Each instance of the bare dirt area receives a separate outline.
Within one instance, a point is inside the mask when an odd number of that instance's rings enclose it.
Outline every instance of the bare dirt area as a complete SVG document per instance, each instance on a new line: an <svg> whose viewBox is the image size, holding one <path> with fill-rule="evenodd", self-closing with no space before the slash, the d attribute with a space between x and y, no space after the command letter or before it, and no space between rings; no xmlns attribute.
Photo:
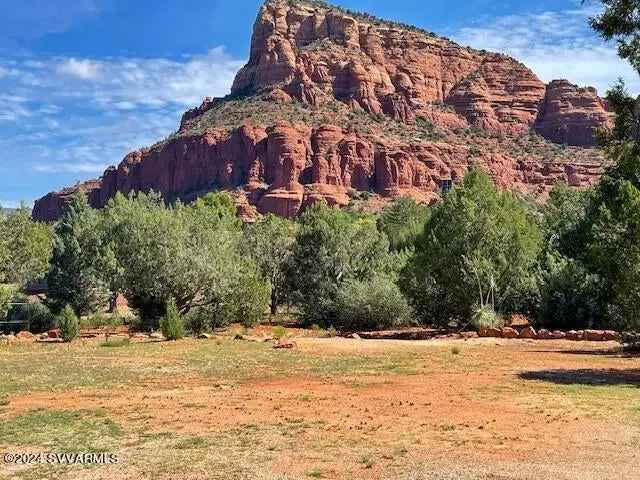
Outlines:
<svg viewBox="0 0 640 480"><path fill-rule="evenodd" d="M117 465L0 465L1 478L152 479L304 479L640 479L640 358L617 353L615 344L491 339L422 341L416 342L296 338L297 349L279 352L266 343L251 343L226 337L203 341L132 343L108 349L96 339L69 346L18 345L1 348L0 451L106 451L118 454Z"/></svg>

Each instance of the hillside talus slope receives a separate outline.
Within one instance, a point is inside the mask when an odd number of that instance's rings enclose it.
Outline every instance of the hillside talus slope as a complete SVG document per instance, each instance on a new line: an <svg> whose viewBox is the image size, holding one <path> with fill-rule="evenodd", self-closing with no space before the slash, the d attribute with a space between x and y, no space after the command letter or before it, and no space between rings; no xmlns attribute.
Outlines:
<svg viewBox="0 0 640 480"><path fill-rule="evenodd" d="M595 129L611 124L606 104L593 88L580 88L563 79L544 85L530 69L508 56L466 48L430 33L313 2L266 0L254 24L249 61L236 76L230 96L222 99L206 99L201 106L185 113L178 131L163 142L127 155L119 166L109 168L101 178L49 194L35 203L34 218L49 221L59 217L67 197L79 190L86 193L92 206L100 208L118 192L157 190L169 200L189 200L211 190L226 189L233 193L242 216L250 220L259 212L295 216L307 205L322 199L333 205L343 206L367 191L382 200L406 194L426 203L437 201L443 181L460 179L473 164L488 169L499 186L544 197L555 182L564 181L579 188L595 183L602 171L603 155L593 147Z"/></svg>

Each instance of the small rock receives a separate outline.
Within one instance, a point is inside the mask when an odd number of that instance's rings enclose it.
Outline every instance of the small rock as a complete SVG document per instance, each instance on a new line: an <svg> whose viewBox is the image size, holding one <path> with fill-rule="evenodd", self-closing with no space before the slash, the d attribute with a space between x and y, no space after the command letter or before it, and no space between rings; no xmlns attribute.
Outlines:
<svg viewBox="0 0 640 480"><path fill-rule="evenodd" d="M154 333L149 334L149 338L154 339L160 340L164 340L165 337L161 334L163 333L156 332L152 332Z"/></svg>
<svg viewBox="0 0 640 480"><path fill-rule="evenodd" d="M521 330L521 331L519 335L520 338L529 339L537 339L538 337L536 330L532 327L528 326Z"/></svg>
<svg viewBox="0 0 640 480"><path fill-rule="evenodd" d="M273 348L276 349L292 349L297 347L296 343L292 341L280 340L275 344Z"/></svg>
<svg viewBox="0 0 640 480"><path fill-rule="evenodd" d="M575 341L583 341L584 339L584 331L578 331L572 330L568 332L567 331L566 337L568 340Z"/></svg>
<svg viewBox="0 0 640 480"><path fill-rule="evenodd" d="M604 341L604 333L603 331L593 330L585 330L584 334L584 338L586 341L590 341L599 342Z"/></svg>
<svg viewBox="0 0 640 480"><path fill-rule="evenodd" d="M351 337L352 339L361 340L360 334L359 336L357 333L355 333L351 335Z"/></svg>
<svg viewBox="0 0 640 480"><path fill-rule="evenodd" d="M480 328L478 333L480 337L485 338L500 338L502 337L502 333L501 329L492 327L482 327L484 328Z"/></svg>
<svg viewBox="0 0 640 480"><path fill-rule="evenodd" d="M478 338L479 336L477 332L473 331L468 331L470 332L463 332L459 335L463 338L466 339L471 339Z"/></svg>
<svg viewBox="0 0 640 480"><path fill-rule="evenodd" d="M53 338L58 339L56 338L61 338L60 331L59 329L52 329L54 330L49 330L47 334L48 338Z"/></svg>
<svg viewBox="0 0 640 480"><path fill-rule="evenodd" d="M17 339L23 340L27 340L31 341L35 339L35 335L30 332L26 331L20 331L16 336Z"/></svg>
<svg viewBox="0 0 640 480"><path fill-rule="evenodd" d="M207 340L212 338L212 335L207 333L203 333L199 335L198 338L199 339Z"/></svg>
<svg viewBox="0 0 640 480"><path fill-rule="evenodd" d="M549 340L554 339L553 333L546 329L540 329L538 332L538 339L543 340Z"/></svg>
<svg viewBox="0 0 640 480"><path fill-rule="evenodd" d="M518 338L519 334L516 330L510 327L503 327L501 331L502 335L503 338L512 339Z"/></svg>

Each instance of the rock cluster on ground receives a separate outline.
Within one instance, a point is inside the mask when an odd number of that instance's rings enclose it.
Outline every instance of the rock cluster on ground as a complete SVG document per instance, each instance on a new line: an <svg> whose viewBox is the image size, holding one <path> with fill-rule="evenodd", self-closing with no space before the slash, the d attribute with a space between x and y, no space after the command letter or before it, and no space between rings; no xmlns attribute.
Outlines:
<svg viewBox="0 0 640 480"><path fill-rule="evenodd" d="M539 340L560 340L564 339L574 341L586 341L595 342L618 341L620 336L616 331L602 330L587 330L562 332L558 330L552 331L545 329L541 329L537 331L532 326L526 326L522 328L505 327L499 328L481 328L478 333L480 337L487 338L524 339Z"/></svg>
<svg viewBox="0 0 640 480"><path fill-rule="evenodd" d="M65 202L74 191L86 192L93 207L102 207L118 192L157 190L169 200L180 198L188 200L218 188L233 191L241 216L248 219L267 212L293 217L308 205L321 199L341 207L358 197L358 192L373 192L384 200L407 194L427 204L438 200L443 183L459 180L472 165L481 165L488 169L499 186L544 196L558 180L580 188L595 183L602 172L603 157L599 152L583 148L593 146L595 129L611 124L607 106L593 88L580 88L563 79L545 85L529 68L509 56L470 49L434 35L313 3L268 0L261 9L254 26L249 61L236 76L230 98L205 100L201 106L185 113L178 131L167 140L127 155L119 166L107 169L101 178L51 193L35 203L34 218L49 221L59 218Z"/></svg>

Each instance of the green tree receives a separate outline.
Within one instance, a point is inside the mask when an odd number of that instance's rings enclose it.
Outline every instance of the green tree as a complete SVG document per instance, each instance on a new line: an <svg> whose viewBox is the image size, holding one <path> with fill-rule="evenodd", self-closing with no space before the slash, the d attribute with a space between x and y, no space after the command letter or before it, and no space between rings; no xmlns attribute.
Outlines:
<svg viewBox="0 0 640 480"><path fill-rule="evenodd" d="M600 140L614 165L608 168L590 200L584 217L570 238L573 248L569 259L580 263L588 273L598 280L598 304L606 323L622 330L640 330L640 294L640 235L640 102L627 93L624 84L620 83L608 93L608 101L616 115L614 128L600 135ZM616 40L620 56L628 61L640 73L640 3L636 0L602 0L604 8L601 14L591 19L591 26L606 40Z"/></svg>
<svg viewBox="0 0 640 480"><path fill-rule="evenodd" d="M57 325L60 331L61 338L66 342L71 342L79 336L80 327L78 318L75 313L73 308L67 304L57 318Z"/></svg>
<svg viewBox="0 0 640 480"><path fill-rule="evenodd" d="M184 336L184 323L179 311L173 298L170 298L166 305L165 310L166 313L160 322L160 327L164 337L168 340L174 341L182 339Z"/></svg>
<svg viewBox="0 0 640 480"><path fill-rule="evenodd" d="M422 232L429 215L429 208L408 197L402 197L395 200L385 207L378 221L379 229L386 234L392 251L412 250L416 240Z"/></svg>
<svg viewBox="0 0 640 480"><path fill-rule="evenodd" d="M16 284L22 286L31 281L42 279L47 272L52 252L52 235L51 228L45 224L37 223L33 221L29 210L25 206L6 216L0 216L0 281Z"/></svg>
<svg viewBox="0 0 640 480"><path fill-rule="evenodd" d="M94 311L97 306L105 302L108 292L104 283L101 279L103 264L102 233L99 227L97 212L88 205L86 197L81 194L76 194L68 202L62 217L54 228L53 253L47 277L48 291L47 301L54 312L60 312L64 307L70 305L78 314L86 314Z"/></svg>
<svg viewBox="0 0 640 480"><path fill-rule="evenodd" d="M543 208L541 227L544 239L544 246L541 256L541 274L540 281L541 301L537 316L539 324L550 328L569 329L580 329L600 327L603 323L601 281L599 276L591 272L579 257L582 253L583 245L581 226L587 215L587 210L594 194L593 190L583 190L571 189L565 184L557 184L551 192L549 200Z"/></svg>
<svg viewBox="0 0 640 480"><path fill-rule="evenodd" d="M245 234L246 247L251 257L257 265L263 278L269 283L271 291L270 296L270 310L272 315L276 315L278 307L284 303L288 294L286 272L293 253L296 237L296 224L288 219L283 219L269 213L247 228Z"/></svg>
<svg viewBox="0 0 640 480"><path fill-rule="evenodd" d="M102 215L103 229L109 241L107 258L112 259L105 271L110 279L111 289L123 293L132 307L137 309L147 326L153 326L164 316L167 302L173 298L181 315L185 315L193 309L200 309L211 318L213 324L223 322L222 316L229 311L228 304L236 300L243 280L249 272L255 273L255 267L241 255L240 242L242 237L241 224L235 215L235 208L231 208L232 202L227 194L215 194L188 205L167 206L158 195L140 193L127 198L120 194L110 201ZM247 263L251 266L239 268Z"/></svg>
<svg viewBox="0 0 640 480"><path fill-rule="evenodd" d="M0 321L5 320L10 309L10 305L16 293L14 286L0 284Z"/></svg>
<svg viewBox="0 0 640 480"><path fill-rule="evenodd" d="M510 192L503 192L496 189L487 173L479 169L473 169L466 176L461 186L453 190L433 212L416 244L416 253L402 272L401 286L421 319L427 323L445 324L453 320L469 321L477 308L490 308L500 313L507 313L529 310L537 292L537 260L542 244L540 231L528 207Z"/></svg>
<svg viewBox="0 0 640 480"><path fill-rule="evenodd" d="M605 323L616 329L640 331L640 191L633 181L621 178L618 167L613 167L603 178L589 207L586 217L579 227L579 241L577 245L577 259L585 265L590 273L599 277L599 297L604 313ZM636 164L640 167L637 154L629 152L636 158Z"/></svg>
<svg viewBox="0 0 640 480"><path fill-rule="evenodd" d="M370 216L352 213L329 207L323 203L317 203L306 210L301 217L291 264L288 274L289 283L302 312L304 320L308 323L329 326L336 321L336 298L344 282L351 280L365 281L388 269L388 241L385 235L377 230L375 219Z"/></svg>
<svg viewBox="0 0 640 480"><path fill-rule="evenodd" d="M606 40L616 40L618 47L618 53L620 57L628 61L636 70L640 72L640 1L636 0L601 0L604 7L602 13L590 19L590 23L593 29L601 35Z"/></svg>
<svg viewBox="0 0 640 480"><path fill-rule="evenodd" d="M49 310L45 304L38 302L33 303L22 303L13 305L8 314L8 319L16 321L28 321L29 325L29 331L33 333L43 333L55 328L56 318L54 314Z"/></svg>

